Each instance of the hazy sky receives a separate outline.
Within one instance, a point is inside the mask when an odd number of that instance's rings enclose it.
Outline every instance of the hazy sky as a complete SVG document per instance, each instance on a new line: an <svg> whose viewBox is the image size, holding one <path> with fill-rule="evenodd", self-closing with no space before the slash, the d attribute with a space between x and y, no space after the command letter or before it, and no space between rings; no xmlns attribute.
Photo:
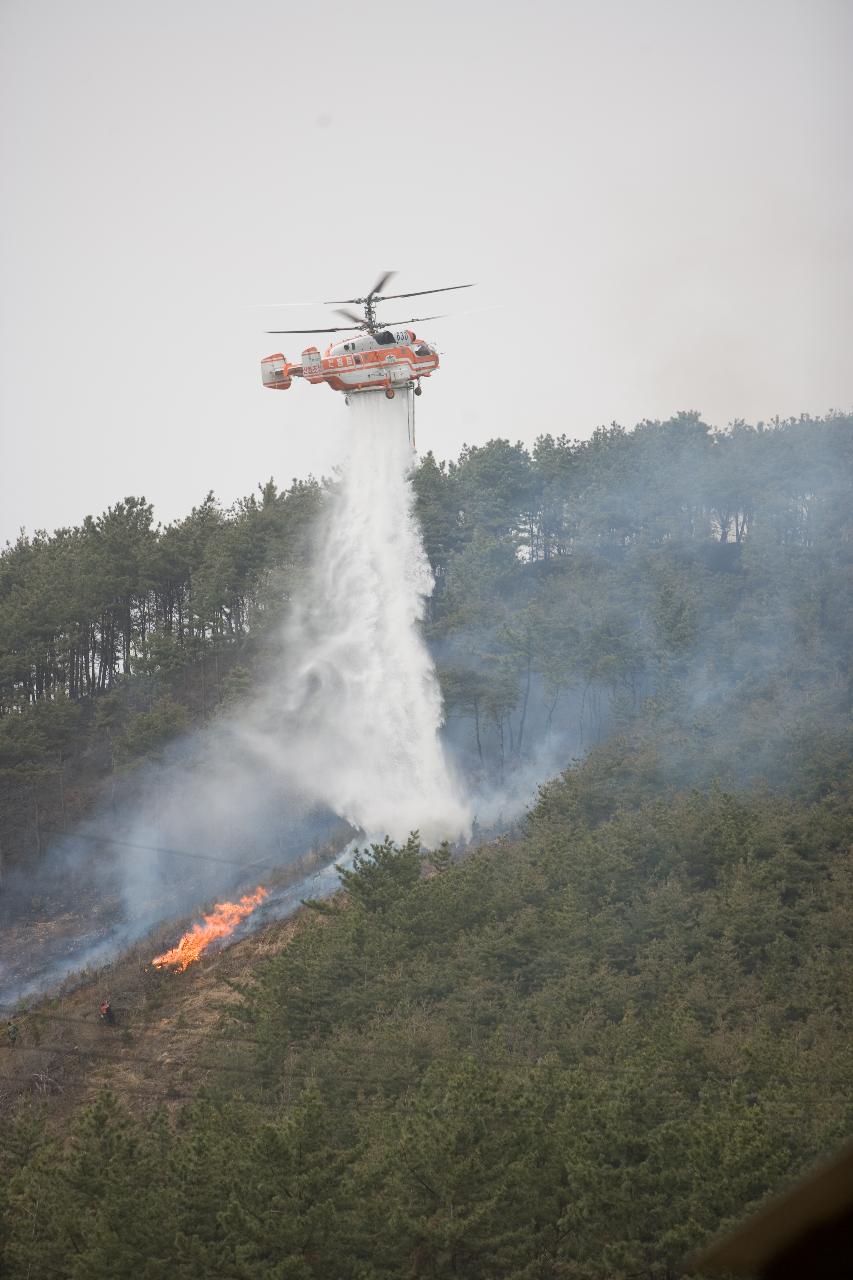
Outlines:
<svg viewBox="0 0 853 1280"><path fill-rule="evenodd" d="M258 361L272 350L298 356L303 340L267 338L263 329L330 323L322 309L264 310L258 304L360 295L386 267L399 269L394 292L475 280L479 289L446 297L447 308L496 307L419 327L445 357L419 403L418 444L446 457L497 434L530 441L545 431L581 437L614 418L626 424L695 407L714 423L851 407L853 393L853 167L851 163L853 4L848 0L531 0L521 3L296 4L285 1L0 0L0 125L2 204L0 541L27 529L73 523L128 494L145 494L164 521L183 514L212 487L226 505L272 473L279 481L329 470L342 450L348 418L340 395L301 383L282 394L261 389Z"/></svg>

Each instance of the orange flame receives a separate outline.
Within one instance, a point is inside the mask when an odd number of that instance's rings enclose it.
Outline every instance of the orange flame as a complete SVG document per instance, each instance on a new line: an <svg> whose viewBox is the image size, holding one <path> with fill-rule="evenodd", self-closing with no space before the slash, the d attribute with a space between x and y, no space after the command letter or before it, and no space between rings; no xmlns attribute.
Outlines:
<svg viewBox="0 0 853 1280"><path fill-rule="evenodd" d="M152 964L160 969L169 966L182 973L190 964L199 959L201 955L212 942L229 936L241 921L253 911L267 895L268 891L260 885L253 894L244 896L236 903L227 902L216 904L212 912L203 916L203 924L195 923L191 930L183 935L177 946L153 959Z"/></svg>

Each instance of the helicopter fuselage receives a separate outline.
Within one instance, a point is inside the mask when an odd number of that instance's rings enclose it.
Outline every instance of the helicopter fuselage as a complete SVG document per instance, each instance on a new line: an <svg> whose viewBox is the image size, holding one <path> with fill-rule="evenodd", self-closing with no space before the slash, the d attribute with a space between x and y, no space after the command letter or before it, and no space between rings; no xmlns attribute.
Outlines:
<svg viewBox="0 0 853 1280"><path fill-rule="evenodd" d="M412 384L417 388L421 378L430 376L439 364L439 356L434 347L418 338L412 329L384 330L365 332L331 344L322 355L317 346L311 346L302 351L301 362L290 363L282 353L276 353L261 360L262 384L269 389L289 389L295 376L315 384L326 383L334 390L350 394L366 391L381 391L392 394L395 388Z"/></svg>

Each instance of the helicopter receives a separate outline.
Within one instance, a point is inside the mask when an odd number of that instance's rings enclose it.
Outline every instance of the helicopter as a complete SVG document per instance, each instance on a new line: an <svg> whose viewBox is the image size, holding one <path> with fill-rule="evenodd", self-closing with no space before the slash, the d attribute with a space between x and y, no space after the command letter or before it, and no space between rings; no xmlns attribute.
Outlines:
<svg viewBox="0 0 853 1280"><path fill-rule="evenodd" d="M270 334L302 334L339 333L353 335L346 338L333 340L322 355L317 345L305 347L300 362L291 362L281 353L275 353L261 360L262 385L270 389L287 390L295 377L317 384L324 383L348 397L357 393L383 391L387 398L393 399L398 389L411 389L416 396L422 395L421 379L429 377L439 367L439 357L435 347L418 337L412 328L403 327L442 318L436 315L381 323L376 314L377 303L475 287L468 284L390 295L381 292L396 272L384 272L366 296L322 303L336 308L336 313L350 322L346 325L327 328L266 331ZM361 306L362 314L349 310L352 305Z"/></svg>

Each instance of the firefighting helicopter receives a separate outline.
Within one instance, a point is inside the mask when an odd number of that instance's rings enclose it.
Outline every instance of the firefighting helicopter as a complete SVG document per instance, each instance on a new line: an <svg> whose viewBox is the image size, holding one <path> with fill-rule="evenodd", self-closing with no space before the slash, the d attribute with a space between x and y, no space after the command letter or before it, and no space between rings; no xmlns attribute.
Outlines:
<svg viewBox="0 0 853 1280"><path fill-rule="evenodd" d="M377 304L381 302L470 288L472 283L393 295L381 293L396 272L384 272L366 296L322 303L336 308L336 313L350 322L346 325L327 328L266 331L270 334L299 334L342 333L354 335L345 339L333 340L323 354L315 345L304 348L300 362L291 362L281 353L272 354L261 361L262 385L270 389L288 390L295 376L312 383L325 383L334 390L344 392L346 399L357 393L383 391L386 397L393 399L398 389L411 389L416 397L422 394L421 379L429 377L439 364L438 352L432 345L417 337L412 328L399 328L443 317L429 316L381 323L376 314ZM361 306L363 314L347 309L352 305Z"/></svg>

